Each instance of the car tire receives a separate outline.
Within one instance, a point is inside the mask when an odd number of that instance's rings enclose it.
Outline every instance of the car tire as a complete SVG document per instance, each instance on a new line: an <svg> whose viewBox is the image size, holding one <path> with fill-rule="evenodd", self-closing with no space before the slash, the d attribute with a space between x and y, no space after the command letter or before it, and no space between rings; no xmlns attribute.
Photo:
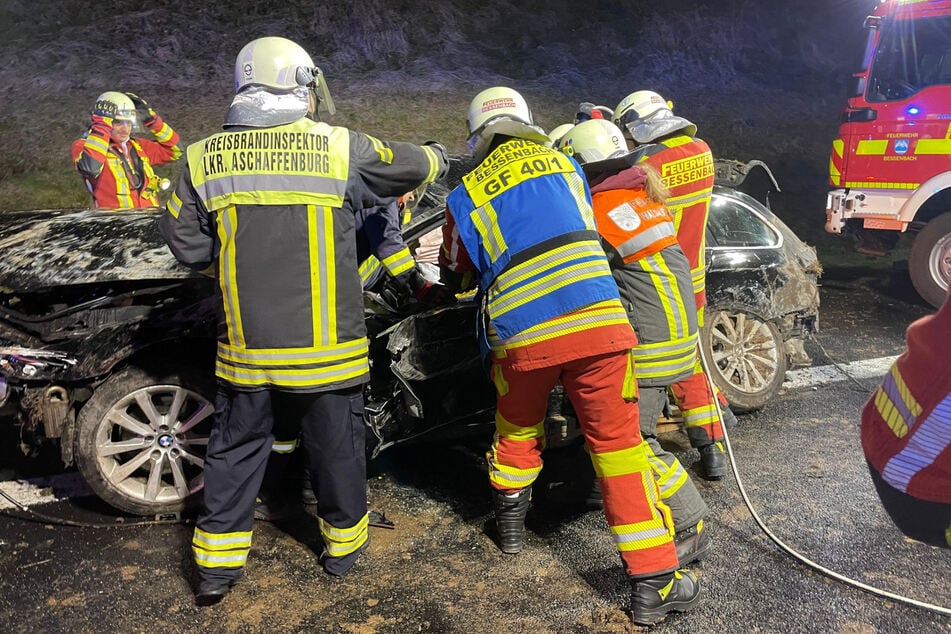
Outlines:
<svg viewBox="0 0 951 634"><path fill-rule="evenodd" d="M909 273L915 289L923 299L935 308L939 308L947 296L947 288L951 274L951 211L938 216L929 221L913 240L909 260Z"/></svg>
<svg viewBox="0 0 951 634"><path fill-rule="evenodd" d="M737 413L751 412L760 409L779 392L785 377L787 363L782 336L775 324L745 309L708 309L700 336L704 358L709 365L707 369L716 385L727 399L732 410Z"/></svg>
<svg viewBox="0 0 951 634"><path fill-rule="evenodd" d="M179 512L195 500L203 485L203 463L214 412L214 387L211 377L194 376L190 371L148 371L140 367L130 366L114 374L96 388L92 396L80 410L74 442L74 453L79 471L96 494L109 504L123 511L138 515L155 515Z"/></svg>

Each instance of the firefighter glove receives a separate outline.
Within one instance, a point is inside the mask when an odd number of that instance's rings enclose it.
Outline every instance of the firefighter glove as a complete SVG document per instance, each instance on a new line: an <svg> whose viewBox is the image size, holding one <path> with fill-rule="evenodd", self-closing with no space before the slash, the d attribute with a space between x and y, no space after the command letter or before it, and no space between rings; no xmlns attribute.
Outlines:
<svg viewBox="0 0 951 634"><path fill-rule="evenodd" d="M154 110L144 99L133 93L125 93L133 103L140 120L142 124L147 125L155 119L156 115Z"/></svg>
<svg viewBox="0 0 951 634"><path fill-rule="evenodd" d="M90 128L103 132L108 136L108 132L112 130L113 124L113 120L111 117L92 114L91 117L91 124Z"/></svg>
<svg viewBox="0 0 951 634"><path fill-rule="evenodd" d="M434 283L426 279L421 273L418 268L412 270L407 281L409 286L418 302L428 308L451 304L455 302L455 295L449 287L439 283Z"/></svg>

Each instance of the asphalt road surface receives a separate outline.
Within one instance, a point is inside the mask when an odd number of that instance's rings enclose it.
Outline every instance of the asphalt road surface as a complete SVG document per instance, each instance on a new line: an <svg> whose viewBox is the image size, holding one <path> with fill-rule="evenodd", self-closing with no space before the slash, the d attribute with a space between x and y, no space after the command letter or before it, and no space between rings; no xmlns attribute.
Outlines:
<svg viewBox="0 0 951 634"><path fill-rule="evenodd" d="M348 577L336 580L323 573L315 553L321 549L315 517L308 515L278 525L256 522L252 552L244 579L220 605L203 609L192 605L191 523L97 528L77 528L0 516L0 621L9 632L199 631L228 632L286 631L331 632L636 632L627 615L628 587L602 515L582 507L579 454L570 450L550 451L529 517L526 549L517 556L501 555L484 529L492 514L481 440L466 444L393 448L371 464L370 503L396 524L394 529L371 529L371 547ZM877 382L876 376L848 380L819 373L817 381L801 380L760 412L742 417L731 435L737 468L758 513L779 538L817 563L870 585L942 606L951 606L951 552L905 539L882 510L866 469L858 439L858 413ZM923 609L879 598L821 576L782 553L753 523L732 476L719 483L706 483L693 472L697 456L677 430L662 438L690 469L711 509L706 523L715 543L713 552L694 569L700 577L705 599L692 613L671 616L653 632L834 632L847 634L950 632L951 620ZM930 311L902 284L902 275L827 272L822 293L821 334L809 348L818 366L899 355L906 325ZM117 515L95 498L78 496L32 507L46 516L113 524ZM3 467L6 479L42 475L19 460ZM72 477L68 471L53 479L61 483Z"/></svg>

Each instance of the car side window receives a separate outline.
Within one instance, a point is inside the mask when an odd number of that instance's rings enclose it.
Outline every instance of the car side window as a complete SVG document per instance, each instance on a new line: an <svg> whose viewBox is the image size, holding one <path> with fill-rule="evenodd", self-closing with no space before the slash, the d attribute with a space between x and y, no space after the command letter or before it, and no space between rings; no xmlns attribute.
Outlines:
<svg viewBox="0 0 951 634"><path fill-rule="evenodd" d="M758 214L746 205L729 197L714 195L711 201L708 223L708 230L713 238L712 247L730 248L743 247L773 247L779 244L779 234Z"/></svg>

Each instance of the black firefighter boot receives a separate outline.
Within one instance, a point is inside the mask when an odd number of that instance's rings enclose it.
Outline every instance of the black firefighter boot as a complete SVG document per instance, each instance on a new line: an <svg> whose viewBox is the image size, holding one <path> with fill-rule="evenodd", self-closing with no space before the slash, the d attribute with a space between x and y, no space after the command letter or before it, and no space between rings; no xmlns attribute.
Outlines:
<svg viewBox="0 0 951 634"><path fill-rule="evenodd" d="M663 620L668 613L686 611L696 606L699 601L699 582L695 575L684 569L656 577L631 579L632 592L631 605L632 615L634 623L640 625L653 625Z"/></svg>
<svg viewBox="0 0 951 634"><path fill-rule="evenodd" d="M703 479L714 481L721 480L726 475L727 467L726 453L722 442L715 442L699 448L699 452L701 460Z"/></svg>
<svg viewBox="0 0 951 634"><path fill-rule="evenodd" d="M499 546L503 553L510 554L517 554L523 549L524 541L525 521L531 500L531 485L513 494L506 494L496 490L493 491L496 524L499 538Z"/></svg>
<svg viewBox="0 0 951 634"><path fill-rule="evenodd" d="M679 564L682 567L703 558L712 547L712 543L708 533L705 528L703 520L701 520L696 524L676 532L674 538Z"/></svg>

